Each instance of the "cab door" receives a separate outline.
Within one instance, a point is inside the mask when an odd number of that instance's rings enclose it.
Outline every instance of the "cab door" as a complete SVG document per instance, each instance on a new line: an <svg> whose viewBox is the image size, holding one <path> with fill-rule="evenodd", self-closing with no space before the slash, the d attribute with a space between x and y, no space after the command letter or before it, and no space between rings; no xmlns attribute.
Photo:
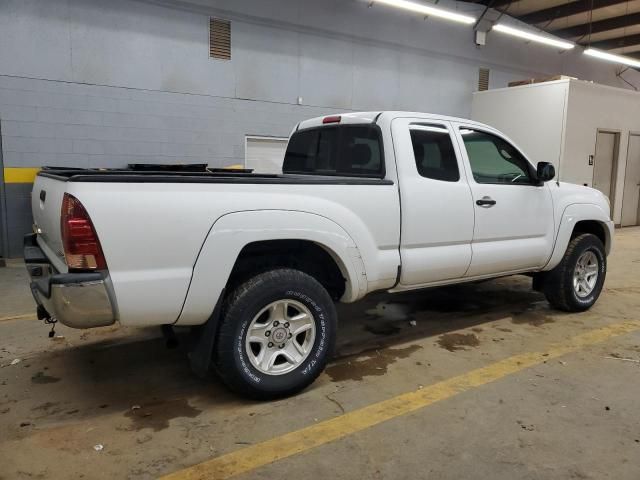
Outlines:
<svg viewBox="0 0 640 480"><path fill-rule="evenodd" d="M472 262L465 276L472 277L536 269L545 265L552 251L554 232L554 217L552 199L549 184L541 184L537 181L534 167L517 148L496 132L471 125L456 123L454 129L464 158L472 194L475 219L472 247Z"/></svg>
<svg viewBox="0 0 640 480"><path fill-rule="evenodd" d="M448 121L405 118L398 118L391 122L398 173L401 204L401 233L400 252L402 263L400 287L421 285L446 281L463 277L471 262L471 244L473 236L474 212L471 193L460 157L459 147L452 136L452 126Z"/></svg>

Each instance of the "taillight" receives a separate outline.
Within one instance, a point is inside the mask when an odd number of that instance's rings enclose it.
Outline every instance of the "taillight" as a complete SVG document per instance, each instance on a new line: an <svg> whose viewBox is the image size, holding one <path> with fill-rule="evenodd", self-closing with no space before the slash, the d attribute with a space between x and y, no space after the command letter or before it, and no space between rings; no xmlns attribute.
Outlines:
<svg viewBox="0 0 640 480"><path fill-rule="evenodd" d="M66 192L63 197L61 217L61 230L66 262L70 270L101 270L107 268L106 262L96 231L88 214L79 200Z"/></svg>

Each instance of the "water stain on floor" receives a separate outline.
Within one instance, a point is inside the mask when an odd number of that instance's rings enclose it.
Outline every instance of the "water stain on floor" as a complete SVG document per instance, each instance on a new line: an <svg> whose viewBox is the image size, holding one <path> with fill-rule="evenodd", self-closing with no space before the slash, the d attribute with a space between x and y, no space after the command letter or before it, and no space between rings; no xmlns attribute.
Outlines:
<svg viewBox="0 0 640 480"><path fill-rule="evenodd" d="M40 410L44 411L49 410L53 407L57 406L61 402L48 402L50 401L43 403L31 408L31 411L36 411Z"/></svg>
<svg viewBox="0 0 640 480"><path fill-rule="evenodd" d="M467 334L457 333L448 333L440 336L437 342L439 346L452 352L467 349L464 347L477 347L480 343L476 335L472 333Z"/></svg>
<svg viewBox="0 0 640 480"><path fill-rule="evenodd" d="M382 320L386 320L388 324L399 321L410 320L411 306L398 302L378 302L374 308L367 309L365 312L367 316Z"/></svg>
<svg viewBox="0 0 640 480"><path fill-rule="evenodd" d="M123 415L130 419L132 423L131 430L139 431L145 428L149 428L156 432L163 430L169 427L169 421L176 418L182 417L193 418L202 413L202 410L192 407L185 398L165 401L155 401L133 407Z"/></svg>
<svg viewBox="0 0 640 480"><path fill-rule="evenodd" d="M368 332L377 335L382 335L387 336L395 334L401 332L401 327L390 322L374 322L376 323L365 324L363 328Z"/></svg>
<svg viewBox="0 0 640 480"><path fill-rule="evenodd" d="M47 375L42 371L39 371L31 377L31 382L35 384L46 384L59 382L61 380L60 378Z"/></svg>
<svg viewBox="0 0 640 480"><path fill-rule="evenodd" d="M551 323L555 323L553 319L545 314L530 310L525 311L512 312L511 323L519 325L526 324L537 327L546 324Z"/></svg>
<svg viewBox="0 0 640 480"><path fill-rule="evenodd" d="M399 359L407 358L416 351L422 348L420 345L411 345L404 348L378 350L362 358L347 359L335 364L329 366L325 371L334 382L340 382L348 380L360 381L369 376L380 376L387 373L388 366L394 363Z"/></svg>
<svg viewBox="0 0 640 480"><path fill-rule="evenodd" d="M510 333L512 332L512 329L504 327L500 327L499 326L495 327L498 331Z"/></svg>

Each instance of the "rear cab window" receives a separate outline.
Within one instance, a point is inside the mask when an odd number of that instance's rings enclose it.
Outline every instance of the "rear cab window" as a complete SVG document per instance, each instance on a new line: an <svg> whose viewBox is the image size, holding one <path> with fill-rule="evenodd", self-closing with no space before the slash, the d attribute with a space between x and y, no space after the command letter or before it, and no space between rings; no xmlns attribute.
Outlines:
<svg viewBox="0 0 640 480"><path fill-rule="evenodd" d="M447 128L440 125L412 124L410 127L410 135L417 169L419 174L423 177L435 180L451 182L458 182L460 178L457 159L450 134Z"/></svg>
<svg viewBox="0 0 640 480"><path fill-rule="evenodd" d="M283 166L283 174L306 174L332 176L346 176L380 178L385 177L383 149L380 128L376 125L336 125L311 128L294 132L289 141L285 155Z"/></svg>

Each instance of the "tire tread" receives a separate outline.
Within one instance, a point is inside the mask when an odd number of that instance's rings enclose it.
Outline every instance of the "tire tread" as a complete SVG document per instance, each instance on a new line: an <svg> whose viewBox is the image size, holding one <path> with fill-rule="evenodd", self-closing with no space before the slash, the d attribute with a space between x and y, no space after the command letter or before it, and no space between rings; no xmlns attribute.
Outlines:
<svg viewBox="0 0 640 480"><path fill-rule="evenodd" d="M254 276L238 286L228 295L223 305L220 328L213 356L213 367L219 377L229 389L243 396L259 400L268 400L290 396L302 390L315 381L322 372L324 368L317 368L313 370L312 374L305 377L305 382L301 382L289 388L275 392L260 390L250 385L237 373L233 360L233 349L235 337L234 324L242 314L241 312L245 303L245 299L269 285L278 284L296 285L305 284L315 290L317 295L321 297L322 302L331 306L333 310L327 313L336 317L334 304L325 288L314 278L307 274L298 270L285 268L280 268L267 271ZM335 337L335 334L331 339L327 359L331 354Z"/></svg>
<svg viewBox="0 0 640 480"><path fill-rule="evenodd" d="M579 308L574 305L570 296L573 288L569 281L573 271L573 265L570 261L576 249L587 239L595 239L599 247L603 250L601 242L595 235L589 233L585 233L574 236L571 240L560 263L552 270L547 273L544 280L544 286L543 290L546 298L553 307L563 311L570 312L582 311L586 308Z"/></svg>

